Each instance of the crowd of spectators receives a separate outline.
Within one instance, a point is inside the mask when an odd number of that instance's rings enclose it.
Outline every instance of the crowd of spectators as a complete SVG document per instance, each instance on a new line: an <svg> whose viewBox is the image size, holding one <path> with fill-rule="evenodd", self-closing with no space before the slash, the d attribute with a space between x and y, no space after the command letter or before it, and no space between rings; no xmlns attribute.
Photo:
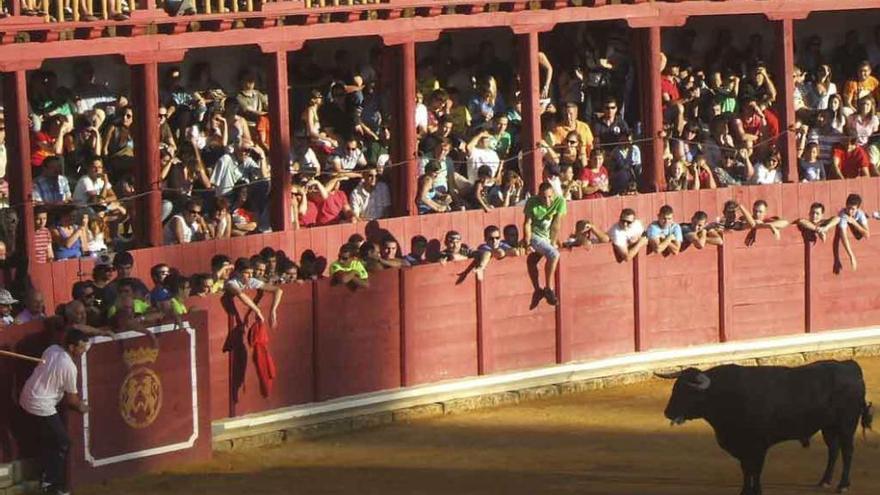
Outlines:
<svg viewBox="0 0 880 495"><path fill-rule="evenodd" d="M448 35L418 54L415 115L418 139L418 188L415 199L420 214L525 205L529 197L523 173L523 157L539 153L544 179L565 201L639 192L642 173L641 143L646 141L638 116L636 66L629 39L611 24L601 23L589 30L577 25L560 27L543 38L539 56L541 143L522 142L522 86L514 63L497 54L495 41L478 42L473 57L458 57L459 48ZM36 250L35 263L101 255L130 248L138 213L133 201L142 193L135 188L137 117L126 96L97 79L92 64L75 64L71 88L60 85L58 74L50 70L33 70L28 79ZM197 62L186 69L174 65L162 70L158 111L164 240L167 245L269 232L271 103L261 88L263 73L250 67L238 73L234 89L216 82L209 62ZM396 168L414 163L390 164L391 128L389 88L381 75L388 60L377 45L361 60L344 48L323 59L308 46L299 52L291 73L292 149L289 164L293 173L291 216L295 228L374 220L392 215L391 176ZM667 45L662 72L666 181L669 190L780 183L787 165L778 145L781 134L776 76L766 62L765 40L757 33L739 47L730 32L722 28L707 53L694 53L695 32L685 29L677 33L680 49ZM818 36L797 45L794 100L798 119L791 132L797 143L799 178L806 181L880 174L880 119L874 113L880 85L872 74L879 50L876 39L864 45L853 30L827 60ZM8 184L0 181L0 199L7 201Z"/></svg>
<svg viewBox="0 0 880 495"><path fill-rule="evenodd" d="M794 91L789 97L796 111L796 120L790 128L782 129L780 89L784 84L773 71L768 59L769 45L761 34L752 34L740 47L729 29L719 29L711 47L704 55L692 51L698 36L694 31L685 29L677 33L677 48L667 49L662 72L662 92L665 129L668 137L664 157L668 190L701 189L747 184L771 184L783 182L785 167L795 167L799 181L812 181L880 175L880 135L880 119L875 115L879 84L873 74L880 63L880 29L869 43L862 43L856 31L846 32L844 42L830 53L822 48L822 37L814 34L796 45L796 65L793 70ZM785 163L780 139L787 132L795 142L797 154Z"/></svg>

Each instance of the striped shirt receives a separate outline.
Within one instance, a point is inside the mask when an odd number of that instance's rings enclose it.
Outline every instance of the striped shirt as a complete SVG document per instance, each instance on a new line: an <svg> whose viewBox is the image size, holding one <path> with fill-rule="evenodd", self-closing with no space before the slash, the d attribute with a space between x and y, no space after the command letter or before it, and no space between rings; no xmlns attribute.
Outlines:
<svg viewBox="0 0 880 495"><path fill-rule="evenodd" d="M45 227L35 230L34 238L35 250L35 259L36 263L46 263L48 259L49 250L51 246L51 235L49 229Z"/></svg>

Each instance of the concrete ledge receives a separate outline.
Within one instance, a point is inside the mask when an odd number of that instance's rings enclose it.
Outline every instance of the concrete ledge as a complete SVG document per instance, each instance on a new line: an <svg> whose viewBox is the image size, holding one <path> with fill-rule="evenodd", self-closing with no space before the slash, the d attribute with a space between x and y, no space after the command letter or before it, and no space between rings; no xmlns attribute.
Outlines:
<svg viewBox="0 0 880 495"><path fill-rule="evenodd" d="M291 440L338 434L381 425L511 404L543 398L641 382L652 379L654 370L675 370L689 366L706 367L723 364L795 366L822 359L843 359L880 355L880 327L865 328L688 347L683 349L650 351L591 361L572 363L531 370L491 375L359 395L221 420L213 422L214 450L228 450L278 444Z"/></svg>

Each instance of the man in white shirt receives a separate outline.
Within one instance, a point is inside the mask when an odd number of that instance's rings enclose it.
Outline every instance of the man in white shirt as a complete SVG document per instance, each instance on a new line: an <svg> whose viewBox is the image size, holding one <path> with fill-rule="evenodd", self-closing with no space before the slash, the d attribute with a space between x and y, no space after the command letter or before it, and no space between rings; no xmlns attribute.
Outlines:
<svg viewBox="0 0 880 495"><path fill-rule="evenodd" d="M56 406L64 400L65 405L84 414L88 411L88 405L77 395L77 368L74 361L88 350L88 338L83 332L73 329L67 329L63 346L51 345L42 355L43 362L37 366L23 387L19 401L21 408L39 424L42 459L45 487L44 493L57 495L69 493L66 486L66 459L70 444L64 423L60 417Z"/></svg>
<svg viewBox="0 0 880 495"><path fill-rule="evenodd" d="M253 180L269 177L269 167L263 150L259 147L240 143L235 146L233 154L225 154L219 158L210 178L211 182L215 189L216 196L223 196L233 191L234 186L241 179ZM254 158L259 158L259 164Z"/></svg>
<svg viewBox="0 0 880 495"><path fill-rule="evenodd" d="M369 221L389 216L390 210L392 205L391 201L390 190L387 184L378 180L378 171L375 169L369 169L363 172L362 180L351 193L349 202L354 213L358 220Z"/></svg>
<svg viewBox="0 0 880 495"><path fill-rule="evenodd" d="M330 158L330 162L335 172L351 171L356 169L365 167L367 163L366 157L360 148L358 140L354 138L350 138L344 142L342 146L336 149Z"/></svg>
<svg viewBox="0 0 880 495"><path fill-rule="evenodd" d="M469 154L467 162L467 179L471 184L475 184L478 178L478 171L481 166L488 166L492 171L492 175L496 180L500 182L499 170L501 169L501 162L496 152L491 147L491 135L486 131L482 131L473 137L466 147Z"/></svg>
<svg viewBox="0 0 880 495"><path fill-rule="evenodd" d="M648 242L647 238L643 236L644 228L641 222L637 220L633 209L629 208L625 208L621 212L618 222L613 225L609 230L607 236L613 246L615 255L620 262L630 261L637 256L640 251ZM600 237L600 241L605 242L605 240Z"/></svg>

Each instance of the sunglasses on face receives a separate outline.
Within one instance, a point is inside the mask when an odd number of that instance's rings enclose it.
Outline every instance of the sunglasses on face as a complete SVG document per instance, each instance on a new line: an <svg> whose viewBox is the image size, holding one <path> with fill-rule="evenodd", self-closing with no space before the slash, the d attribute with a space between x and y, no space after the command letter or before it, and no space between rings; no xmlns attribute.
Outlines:
<svg viewBox="0 0 880 495"><path fill-rule="evenodd" d="M620 222L624 225L631 225L633 222L633 220L628 220L624 219Z"/></svg>
<svg viewBox="0 0 880 495"><path fill-rule="evenodd" d="M201 210L189 210L189 213L194 214L201 214Z"/></svg>
<svg viewBox="0 0 880 495"><path fill-rule="evenodd" d="M578 141L574 140L571 140L567 141L567 144L572 145L577 145L578 143Z"/></svg>

